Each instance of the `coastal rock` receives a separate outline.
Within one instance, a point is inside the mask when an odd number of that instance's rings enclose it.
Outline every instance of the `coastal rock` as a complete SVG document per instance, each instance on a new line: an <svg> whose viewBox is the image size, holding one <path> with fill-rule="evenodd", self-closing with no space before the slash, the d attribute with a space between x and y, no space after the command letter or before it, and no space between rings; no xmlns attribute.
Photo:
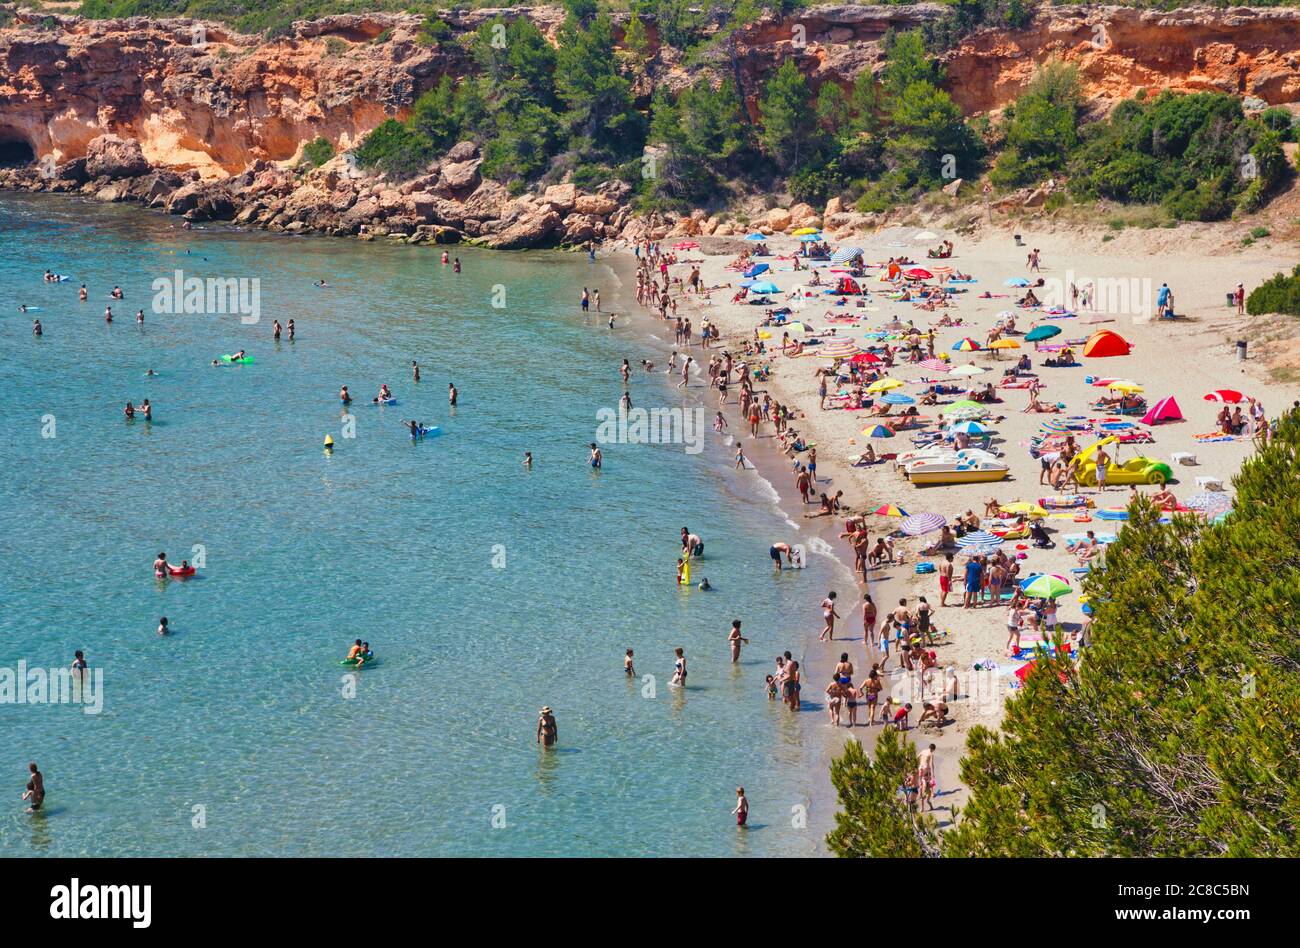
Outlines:
<svg viewBox="0 0 1300 948"><path fill-rule="evenodd" d="M477 157L464 161L444 164L441 170L437 185L438 189L454 195L472 191L480 182L479 170L482 160Z"/></svg>
<svg viewBox="0 0 1300 948"><path fill-rule="evenodd" d="M825 220L829 221L843 211L843 203L841 198L837 196L828 200L823 215Z"/></svg>
<svg viewBox="0 0 1300 948"><path fill-rule="evenodd" d="M792 216L790 210L778 207L770 209L767 213L766 220L766 226L770 231L775 232L783 231L789 228L792 222Z"/></svg>
<svg viewBox="0 0 1300 948"><path fill-rule="evenodd" d="M789 209L791 227L798 228L813 226L819 226L820 220L815 209L805 203L797 203Z"/></svg>
<svg viewBox="0 0 1300 948"><path fill-rule="evenodd" d="M560 241L564 244L579 244L603 236L603 219L593 215L573 213L563 220L564 233Z"/></svg>
<svg viewBox="0 0 1300 948"><path fill-rule="evenodd" d="M548 203L533 207L488 239L488 246L494 249L528 249L541 246L561 227L562 219L559 213Z"/></svg>
<svg viewBox="0 0 1300 948"><path fill-rule="evenodd" d="M139 141L125 139L112 134L98 136L90 141L86 147L86 174L91 178L105 177L111 180L134 177L147 174L151 167L144 156Z"/></svg>
<svg viewBox="0 0 1300 948"><path fill-rule="evenodd" d="M447 162L456 163L461 163L466 162L479 156L479 147L473 142L467 141L463 141L451 147L444 157Z"/></svg>
<svg viewBox="0 0 1300 948"><path fill-rule="evenodd" d="M957 178L942 188L943 193L952 197L956 197L963 183L963 179Z"/></svg>
<svg viewBox="0 0 1300 948"><path fill-rule="evenodd" d="M576 197L574 206L577 213L585 215L593 215L603 218L608 216L619 208L619 202L612 197L604 194L581 194Z"/></svg>
<svg viewBox="0 0 1300 948"><path fill-rule="evenodd" d="M558 214L567 214L575 209L577 197L576 187L570 183L553 185L545 189L542 196L542 201L552 206Z"/></svg>

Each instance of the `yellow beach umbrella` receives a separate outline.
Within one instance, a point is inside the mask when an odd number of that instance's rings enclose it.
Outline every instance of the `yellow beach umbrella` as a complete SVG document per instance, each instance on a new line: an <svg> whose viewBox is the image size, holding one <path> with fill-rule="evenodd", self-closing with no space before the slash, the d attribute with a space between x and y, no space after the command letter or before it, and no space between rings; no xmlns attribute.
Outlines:
<svg viewBox="0 0 1300 948"><path fill-rule="evenodd" d="M987 348L996 349L1009 349L1020 348L1020 344L1017 340L1009 338L995 340Z"/></svg>
<svg viewBox="0 0 1300 948"><path fill-rule="evenodd" d="M866 393L873 394L881 393L902 387L904 383L900 380L888 377L884 377L872 383L865 389Z"/></svg>
<svg viewBox="0 0 1300 948"><path fill-rule="evenodd" d="M807 227L803 227L795 230L791 232L793 236L811 235L820 233L819 228Z"/></svg>
<svg viewBox="0 0 1300 948"><path fill-rule="evenodd" d="M1144 388L1136 383L1128 380L1116 380L1109 383L1106 387L1109 389L1131 394L1144 392Z"/></svg>

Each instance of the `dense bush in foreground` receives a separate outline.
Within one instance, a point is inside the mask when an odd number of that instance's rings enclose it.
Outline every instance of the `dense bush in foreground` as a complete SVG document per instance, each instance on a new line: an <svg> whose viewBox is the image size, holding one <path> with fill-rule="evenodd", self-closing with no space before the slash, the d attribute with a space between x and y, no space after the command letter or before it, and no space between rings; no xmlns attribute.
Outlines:
<svg viewBox="0 0 1300 948"><path fill-rule="evenodd" d="M942 853L953 856L1296 856L1300 849L1300 601L1300 412L1283 417L1276 438L1249 460L1235 480L1237 509L1225 522L1208 528L1189 516L1163 526L1149 505L1134 505L1128 525L1084 584L1095 606L1094 642L1077 668L1045 657L1007 708L1001 731L972 727L960 772L972 794L955 827L941 838ZM854 752L837 761L832 771L844 810L828 843L842 855L913 855L933 844L933 825L912 819L896 802L899 778L912 763L886 742L871 765Z"/></svg>

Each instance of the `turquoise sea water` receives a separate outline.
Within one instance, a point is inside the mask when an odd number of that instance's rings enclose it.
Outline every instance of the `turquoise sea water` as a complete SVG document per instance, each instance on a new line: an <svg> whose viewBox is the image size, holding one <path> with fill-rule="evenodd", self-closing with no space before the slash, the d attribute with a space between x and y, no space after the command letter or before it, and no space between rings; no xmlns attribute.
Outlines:
<svg viewBox="0 0 1300 948"><path fill-rule="evenodd" d="M0 544L0 668L67 666L78 647L104 672L104 712L86 716L78 706L0 705L0 855L809 855L821 847L813 831L792 827L791 808L808 802L816 775L804 766L805 746L822 715L791 715L765 697L762 681L777 653L802 642L829 577L824 563L773 579L766 546L791 534L763 481L731 471L730 450L709 431L703 455L667 445L607 445L602 473L585 464L599 409L617 405L620 359L631 359L633 402L644 407L681 404L673 383L634 367L653 352L647 324L626 322L613 331L575 305L582 284L612 292L613 272L573 254L506 255L455 247L465 271L457 276L429 249L207 229L184 232L175 218L45 196L0 195ZM245 326L236 315L155 315L150 283L180 267L186 276L260 278L261 322ZM704 535L709 594L673 586L680 526ZM154 581L153 556L190 559L201 544L207 565L189 582ZM32 820L19 801L29 759L39 761L47 782L46 815ZM355 637L369 639L381 661L355 678L355 697L338 660ZM542 704L554 706L562 737L558 752L538 752L533 731ZM753 642L736 671L728 663L725 635L735 617ZM752 799L754 829L739 834L729 813L739 783ZM638 673L656 675L654 698L621 674L624 648L635 647ZM444 427L444 437L412 445L400 421L411 417ZM670 689L673 646L687 648L689 688ZM342 438L339 385L354 393L355 438ZM157 420L125 422L122 405L148 397ZM297 320L297 342L271 342L271 319ZM212 358L244 348L254 365L213 368ZM127 293L107 327L102 312L114 283ZM385 381L400 403L383 409L366 404ZM72 276L71 283L43 284L45 268ZM449 380L462 394L454 415L446 407ZM168 615L174 635L155 635L159 616ZM423 382L411 383L410 359L420 360ZM332 457L320 449L327 432L339 443ZM520 466L525 449L537 459L531 474ZM490 306L504 286L506 308Z"/></svg>

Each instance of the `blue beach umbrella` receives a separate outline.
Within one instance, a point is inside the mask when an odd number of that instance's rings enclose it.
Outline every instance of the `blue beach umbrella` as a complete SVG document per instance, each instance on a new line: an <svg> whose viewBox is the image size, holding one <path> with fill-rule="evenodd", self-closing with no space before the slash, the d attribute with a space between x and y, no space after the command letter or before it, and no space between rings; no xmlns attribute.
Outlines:
<svg viewBox="0 0 1300 948"><path fill-rule="evenodd" d="M1026 341L1031 342L1041 341L1058 335L1061 331L1060 327L1052 325L1043 325L1031 329L1024 337Z"/></svg>
<svg viewBox="0 0 1300 948"><path fill-rule="evenodd" d="M882 396L880 400L884 403L892 405L910 405L915 403L915 399L905 394L891 392Z"/></svg>
<svg viewBox="0 0 1300 948"><path fill-rule="evenodd" d="M753 278L769 270L770 266L766 263L758 263L753 265L743 272L743 276L747 278Z"/></svg>
<svg viewBox="0 0 1300 948"><path fill-rule="evenodd" d="M1012 287L1025 287L1029 285L1029 281L1024 278L1018 277L1011 278L1008 278L1004 283L1005 286Z"/></svg>
<svg viewBox="0 0 1300 948"><path fill-rule="evenodd" d="M981 425L975 421L971 420L952 425L949 430L954 433L964 433L970 435L982 435L988 433L989 429Z"/></svg>
<svg viewBox="0 0 1300 948"><path fill-rule="evenodd" d="M800 243L819 242L824 238L819 234L807 234L805 235L801 235L798 239Z"/></svg>
<svg viewBox="0 0 1300 948"><path fill-rule="evenodd" d="M775 284L769 281L761 281L753 284L750 288L751 292L758 294L776 293L780 292L779 287Z"/></svg>
<svg viewBox="0 0 1300 948"><path fill-rule="evenodd" d="M763 234L757 232L747 235L744 239L748 241L763 241L767 239Z"/></svg>

